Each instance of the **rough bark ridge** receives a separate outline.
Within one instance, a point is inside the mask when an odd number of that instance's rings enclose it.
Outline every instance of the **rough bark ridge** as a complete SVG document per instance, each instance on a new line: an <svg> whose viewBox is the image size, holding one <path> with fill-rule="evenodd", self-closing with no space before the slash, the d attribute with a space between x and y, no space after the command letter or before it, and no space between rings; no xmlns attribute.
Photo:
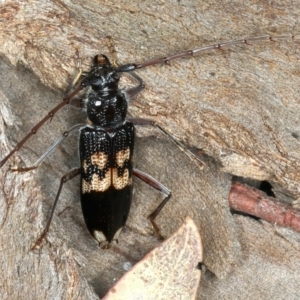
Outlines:
<svg viewBox="0 0 300 300"><path fill-rule="evenodd" d="M236 46L224 51L212 51L193 58L177 60L168 65L151 67L138 71L146 83L146 90L130 104L130 115L151 118L189 146L202 149L209 158L204 157L207 168L201 170L156 131L140 130L135 157L136 166L152 175L172 190L173 198L156 220L167 237L181 224L188 213L200 228L204 250L204 262L210 270L203 275L198 299L252 298L251 299L283 297L290 293L299 298L299 234L240 216L232 218L227 201L232 175L268 181L276 188L275 192L289 202L300 197L300 120L299 59L300 42L278 42L264 42L247 46ZM287 1L257 2L252 3L208 1L126 1L108 2L84 1L30 1L8 1L0 6L0 98L0 143L0 157L4 156L44 115L59 102L74 72L78 54L84 67L88 69L91 57L99 52L111 56L106 37L111 36L120 62L142 62L147 59L222 41L269 34L300 33L299 8ZM125 272L121 265L126 261L136 262L157 244L150 226L144 219L163 197L136 180L133 205L128 225L120 238L119 251L100 251L85 229L80 212L78 178L67 184L63 191L48 239L39 252L27 251L41 230L57 189L60 177L71 168L78 165L76 139L72 137L52 153L37 173L17 175L8 171L10 165L25 163L28 167L66 129L85 120L84 114L64 109L0 170L1 194L0 208L1 228L0 242L2 285L0 292L2 299L56 299L93 299L104 295L115 279ZM123 84L133 84L125 78Z"/></svg>

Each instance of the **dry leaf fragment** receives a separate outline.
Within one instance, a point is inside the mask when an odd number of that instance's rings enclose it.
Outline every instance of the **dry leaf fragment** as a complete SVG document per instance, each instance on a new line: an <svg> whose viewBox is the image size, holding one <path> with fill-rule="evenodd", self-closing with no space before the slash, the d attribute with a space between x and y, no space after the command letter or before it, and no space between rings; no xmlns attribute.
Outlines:
<svg viewBox="0 0 300 300"><path fill-rule="evenodd" d="M196 225L190 217L186 217L185 221L173 235L156 248L149 253L119 280L107 293L103 300L118 300L127 299L136 300L181 299L195 299L199 284L201 275L200 271L197 267L198 263L202 261L202 247L201 238Z"/></svg>

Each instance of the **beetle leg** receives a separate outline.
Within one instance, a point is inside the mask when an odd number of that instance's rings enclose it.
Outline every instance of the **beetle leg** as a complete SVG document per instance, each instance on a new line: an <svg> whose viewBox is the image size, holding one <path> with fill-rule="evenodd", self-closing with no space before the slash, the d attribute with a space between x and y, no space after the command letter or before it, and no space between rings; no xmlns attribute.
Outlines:
<svg viewBox="0 0 300 300"><path fill-rule="evenodd" d="M165 197L163 200L155 210L147 217L151 223L154 230L157 236L161 239L163 239L163 237L161 236L159 227L157 225L154 220L171 197L171 191L166 187L151 176L137 169L133 169L133 175L134 175L155 189L161 192Z"/></svg>
<svg viewBox="0 0 300 300"><path fill-rule="evenodd" d="M201 159L187 148L184 144L177 140L163 128L155 122L152 120L140 118L128 118L129 121L136 125L147 126L153 126L157 128L168 138L182 151L193 161L202 169L204 168L205 164Z"/></svg>
<svg viewBox="0 0 300 300"><path fill-rule="evenodd" d="M78 129L83 126L85 126L85 124L77 124L67 131L65 131L59 139L45 151L45 152L32 166L24 168L23 167L19 168L12 168L11 171L14 172L27 172L32 170L37 169L44 159L51 153L54 148L58 145L66 138L70 135L70 133Z"/></svg>
<svg viewBox="0 0 300 300"><path fill-rule="evenodd" d="M63 186L66 182L72 179L76 176L80 174L81 168L76 168L72 169L66 174L61 178L61 180L59 188L54 202L51 209L50 215L47 221L47 223L43 231L39 237L36 241L31 248L31 250L33 250L40 247L40 245L42 241L48 233L49 229L54 213L60 194Z"/></svg>
<svg viewBox="0 0 300 300"><path fill-rule="evenodd" d="M139 83L138 85L125 91L128 96L129 96L129 100L133 99L136 96L145 88L145 85L143 81L136 73L132 72L128 73Z"/></svg>

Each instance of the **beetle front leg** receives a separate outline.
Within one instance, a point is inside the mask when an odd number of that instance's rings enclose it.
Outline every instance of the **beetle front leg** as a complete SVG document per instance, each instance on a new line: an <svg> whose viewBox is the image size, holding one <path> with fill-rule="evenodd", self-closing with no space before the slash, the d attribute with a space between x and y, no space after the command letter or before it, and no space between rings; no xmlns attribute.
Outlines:
<svg viewBox="0 0 300 300"><path fill-rule="evenodd" d="M78 124L74 126L67 131L65 131L62 135L53 145L48 148L45 152L32 166L28 167L23 167L17 168L19 167L13 168L10 170L13 172L27 172L38 168L45 158L65 139L73 132L79 129L84 126L86 125L84 124Z"/></svg>
<svg viewBox="0 0 300 300"><path fill-rule="evenodd" d="M136 73L132 72L128 73L139 83L138 85L134 87L127 90L126 89L126 93L129 97L129 101L130 100L137 96L145 87L145 85L143 81Z"/></svg>

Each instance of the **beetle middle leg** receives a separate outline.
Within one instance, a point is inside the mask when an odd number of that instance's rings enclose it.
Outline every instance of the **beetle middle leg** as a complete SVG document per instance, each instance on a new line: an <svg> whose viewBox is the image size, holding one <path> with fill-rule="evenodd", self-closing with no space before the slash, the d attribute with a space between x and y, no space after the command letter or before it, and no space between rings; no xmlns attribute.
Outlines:
<svg viewBox="0 0 300 300"><path fill-rule="evenodd" d="M205 164L201 159L187 148L184 144L177 140L163 128L158 124L155 121L147 119L139 118L129 118L128 120L132 122L133 124L143 126L151 126L155 127L160 131L168 138L182 151L193 161L198 165L201 169L204 168Z"/></svg>
<svg viewBox="0 0 300 300"><path fill-rule="evenodd" d="M202 169L205 165L200 158L188 149L184 144L177 140L163 128L158 124L152 120L140 118L128 118L128 120L132 122L136 125L147 126L153 126L155 127L163 133L167 138L171 139L174 144L182 151L185 152L188 157L193 161ZM139 94L145 87L145 85L142 79L134 72L129 72L129 76L130 74L139 84L136 86L125 91L128 96L129 100L130 100Z"/></svg>
<svg viewBox="0 0 300 300"><path fill-rule="evenodd" d="M65 131L59 139L45 151L45 152L32 166L24 168L25 167L16 168L12 168L11 171L14 172L27 172L32 170L37 169L42 162L55 148L57 146L73 132L78 129L86 125L84 124L77 124L67 131Z"/></svg>

